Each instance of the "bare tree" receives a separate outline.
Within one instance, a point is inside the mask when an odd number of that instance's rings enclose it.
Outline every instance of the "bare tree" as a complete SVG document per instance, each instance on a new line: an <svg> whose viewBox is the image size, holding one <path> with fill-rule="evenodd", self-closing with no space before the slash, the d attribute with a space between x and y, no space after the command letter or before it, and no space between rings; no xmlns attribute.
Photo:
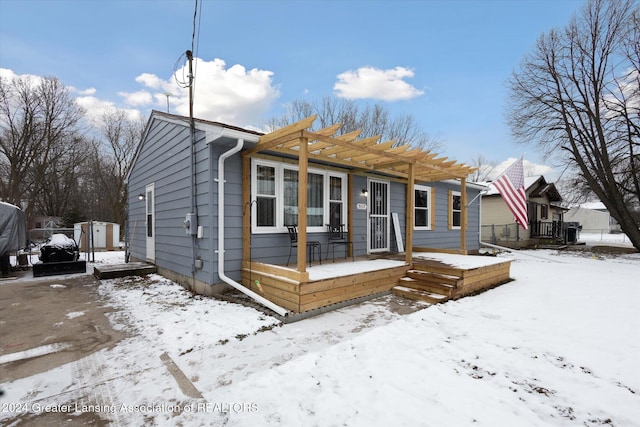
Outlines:
<svg viewBox="0 0 640 427"><path fill-rule="evenodd" d="M509 80L511 105L508 119L513 133L519 142L535 143L551 156L574 169L580 178L577 183L592 190L604 204L636 248L640 249L640 159L638 154L640 147L639 127L640 123L639 69L638 50L639 41L638 18L639 10L632 0L591 0L564 30L553 30L539 38L533 51L524 58L519 70Z"/></svg>
<svg viewBox="0 0 640 427"><path fill-rule="evenodd" d="M126 178L132 165L133 157L138 144L141 139L144 128L144 123L138 120L130 119L126 111L118 109L113 109L106 112L102 118L101 132L104 138L95 142L93 161L95 174L99 181L101 189L101 195L110 207L111 220L123 226L126 218Z"/></svg>
<svg viewBox="0 0 640 427"><path fill-rule="evenodd" d="M469 175L468 180L471 182L481 182L488 181L491 179L498 162L494 161L490 161L481 154L472 159L472 166L476 168L475 172Z"/></svg>
<svg viewBox="0 0 640 427"><path fill-rule="evenodd" d="M47 77L37 80L17 77L10 81L0 77L0 197L10 203L24 207L28 218L32 215L39 196L47 191L51 180L57 179L56 175L49 175L51 170L80 139L78 135L78 125L85 112L69 96L69 91L57 78Z"/></svg>
<svg viewBox="0 0 640 427"><path fill-rule="evenodd" d="M67 215L70 210L79 209L83 206L74 202L80 197L78 183L82 178L89 158L91 154L91 144L84 137L76 136L72 143L67 145L54 147L56 161L49 163L46 167L45 180L35 200L34 210L43 215L61 217Z"/></svg>
<svg viewBox="0 0 640 427"><path fill-rule="evenodd" d="M319 101L294 100L280 117L271 119L267 123L267 127L272 130L294 123L304 118L317 114L318 118L315 125L319 129L338 123L343 124L337 134L345 134L357 130L363 130L359 138L364 138L381 135L381 142L395 140L394 146L409 145L416 148L435 151L440 148L440 144L426 133L420 129L412 115L405 115L392 118L387 110L381 104L367 105L361 108L353 101L326 96Z"/></svg>

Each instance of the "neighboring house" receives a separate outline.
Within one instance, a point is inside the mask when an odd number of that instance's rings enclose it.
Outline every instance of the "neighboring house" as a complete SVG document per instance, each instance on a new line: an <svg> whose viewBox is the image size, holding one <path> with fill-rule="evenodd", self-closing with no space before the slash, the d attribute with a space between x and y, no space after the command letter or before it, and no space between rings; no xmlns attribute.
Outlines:
<svg viewBox="0 0 640 427"><path fill-rule="evenodd" d="M36 215L27 221L28 239L34 242L44 242L53 234L57 232L56 230L63 227L63 221L62 217L52 216Z"/></svg>
<svg viewBox="0 0 640 427"><path fill-rule="evenodd" d="M488 183L483 183L490 186L488 190L482 197L481 206L481 221L482 227L481 240L486 242L509 247L523 247L535 245L543 241L564 240L563 216L566 209L560 206L562 198L553 183L548 183L542 175L532 177L525 177L525 185L527 200L528 222L528 229L526 230L516 224L513 215L497 190Z"/></svg>
<svg viewBox="0 0 640 427"><path fill-rule="evenodd" d="M408 146L392 148L392 142L376 144L378 138L356 139L359 132L336 136L339 124L317 131L309 131L315 116L267 134L215 122L195 119L190 133L190 118L152 111L128 177L128 253L132 261L146 261L156 265L159 273L204 295L220 292L220 284L252 288L252 298L259 296L295 312L389 289L406 269L372 275L366 282L350 283L337 290L319 282L310 283L306 245L308 241L319 241L325 258L328 240L327 224L344 224L355 257L388 255L404 247L404 255L394 255L409 264L414 249L441 251L462 254L479 252L479 203L467 205L484 187L467 183L466 178L473 168ZM285 267L291 248L287 225L298 225L298 247L293 250L294 266ZM305 296L310 302L304 303L305 286L316 286ZM307 212L306 216L298 216L298 210Z"/></svg>
<svg viewBox="0 0 640 427"><path fill-rule="evenodd" d="M577 207L570 208L565 214L565 221L572 222L578 222L581 226L581 231L585 233L607 233L620 230L618 223L611 216L602 202L591 202L584 203Z"/></svg>

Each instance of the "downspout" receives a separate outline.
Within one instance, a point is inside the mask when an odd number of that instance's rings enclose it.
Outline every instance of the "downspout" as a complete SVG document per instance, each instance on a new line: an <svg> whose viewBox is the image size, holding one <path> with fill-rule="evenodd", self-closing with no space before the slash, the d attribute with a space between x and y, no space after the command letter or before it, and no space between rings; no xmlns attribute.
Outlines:
<svg viewBox="0 0 640 427"><path fill-rule="evenodd" d="M224 197L225 182L224 175L224 163L227 158L237 153L243 148L244 140L239 138L237 142L236 146L221 154L218 159L218 251L218 274L220 279L234 288L282 316L286 316L288 312L287 310L262 297L226 275L224 270L225 264L225 246L224 239L225 221L224 210L225 206Z"/></svg>

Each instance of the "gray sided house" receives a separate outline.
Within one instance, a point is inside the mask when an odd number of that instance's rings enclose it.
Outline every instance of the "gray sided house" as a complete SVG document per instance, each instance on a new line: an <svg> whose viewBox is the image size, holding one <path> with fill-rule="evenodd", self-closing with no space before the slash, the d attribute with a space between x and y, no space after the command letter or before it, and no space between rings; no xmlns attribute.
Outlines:
<svg viewBox="0 0 640 427"><path fill-rule="evenodd" d="M321 246L322 263L326 261L329 224L343 224L355 258L375 257L402 253L409 264L413 250L467 254L479 251L480 206L476 197L484 187L465 182L471 168L410 147L392 147L392 143L377 144L374 138L356 140L357 135L333 136L339 126L309 132L313 117L268 134L195 118L191 133L190 118L152 111L128 178L128 249L131 259L156 264L159 273L201 294L212 295L223 289L217 285L245 286L266 299L294 311L303 311L283 290L268 292L269 276L308 277L307 262L319 263L307 257L306 242L317 241ZM287 225L298 225L299 247L292 250ZM336 248L336 258L342 258L351 248ZM259 269L262 284L254 287ZM298 210L307 212L306 218L298 215ZM285 269L291 251L291 267Z"/></svg>

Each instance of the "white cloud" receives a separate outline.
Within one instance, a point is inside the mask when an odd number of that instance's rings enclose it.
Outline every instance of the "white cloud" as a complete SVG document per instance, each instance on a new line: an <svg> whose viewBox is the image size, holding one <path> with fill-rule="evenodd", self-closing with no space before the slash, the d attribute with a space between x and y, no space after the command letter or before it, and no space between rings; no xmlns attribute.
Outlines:
<svg viewBox="0 0 640 427"><path fill-rule="evenodd" d="M338 81L334 86L334 91L338 97L350 99L378 99L388 101L394 101L413 98L424 94L424 91L419 90L407 83L404 79L414 77L413 70L402 67L396 67L392 69L384 70L371 67L362 67L355 71L350 70L338 75Z"/></svg>
<svg viewBox="0 0 640 427"><path fill-rule="evenodd" d="M75 99L76 103L85 109L86 113L85 115L88 121L94 125L100 125L102 121L102 118L106 112L117 108L126 111L129 119L132 120L138 120L142 119L142 113L135 109L123 109L118 107L112 102L99 99L93 96L82 96Z"/></svg>
<svg viewBox="0 0 640 427"><path fill-rule="evenodd" d="M244 66L237 64L228 68L222 59L207 61L196 58L193 65L195 75L194 96L194 116L203 119L217 121L244 127L264 121L264 114L279 95L279 91L272 83L273 71L254 69L247 70ZM136 81L155 91L150 95L156 108L165 111L168 93L169 95L170 112L185 115L189 114L189 92L185 87L187 82L187 64L178 70L166 81L154 75L144 74L137 77Z"/></svg>
<svg viewBox="0 0 640 427"><path fill-rule="evenodd" d="M144 85L151 88L157 89L162 88L165 82L157 76L149 73L144 73L136 77L135 81Z"/></svg>
<svg viewBox="0 0 640 427"><path fill-rule="evenodd" d="M193 66L196 78L194 88L194 117L248 128L264 122L264 114L268 112L272 104L280 95L278 88L272 83L273 72L267 70L249 69L237 64L227 68L223 59L208 61L195 58ZM189 92L185 85L187 78L187 63L166 80L153 74L143 73L134 80L145 87L141 90L130 92L121 91L117 94L122 97L124 104L132 108L124 108L133 120L139 118L153 108L166 112L168 101L171 114L189 115ZM99 123L104 113L113 108L122 108L113 101L98 98L96 88L80 89L69 86L71 93L76 96L76 102L86 110L88 120L95 124ZM34 83L40 82L41 76L22 75L18 77L12 70L0 68L0 77L10 79L16 77L31 78Z"/></svg>
<svg viewBox="0 0 640 427"><path fill-rule="evenodd" d="M123 92L118 92L118 95L122 96L127 104L133 106L139 106L148 105L153 102L153 98L151 93L147 91L141 91L143 90L131 93Z"/></svg>
<svg viewBox="0 0 640 427"><path fill-rule="evenodd" d="M541 164L536 164L525 159L523 162L524 176L544 176L547 182L554 182L557 176L557 172L553 167ZM518 159L515 158L509 158L494 167L492 171L489 175L489 179L495 180L510 166Z"/></svg>
<svg viewBox="0 0 640 427"><path fill-rule="evenodd" d="M74 87L70 86L69 88L71 93L76 93L83 96L87 96L94 95L98 91L94 88L90 88L82 90L78 89Z"/></svg>

